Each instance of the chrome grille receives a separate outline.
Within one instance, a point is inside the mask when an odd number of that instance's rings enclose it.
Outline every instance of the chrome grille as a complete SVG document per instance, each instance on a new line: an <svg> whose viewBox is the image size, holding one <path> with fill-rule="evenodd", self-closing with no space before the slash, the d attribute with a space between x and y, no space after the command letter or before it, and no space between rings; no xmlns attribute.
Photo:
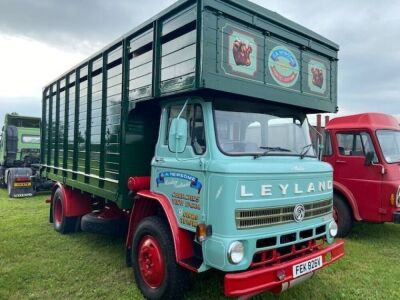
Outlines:
<svg viewBox="0 0 400 300"><path fill-rule="evenodd" d="M256 228L280 224L294 222L293 211L294 213L295 204L290 206L267 208L243 209L238 209L235 211L236 229L247 229ZM305 215L304 219L308 219L318 217L332 212L332 199L327 199L325 200L304 204L305 210Z"/></svg>

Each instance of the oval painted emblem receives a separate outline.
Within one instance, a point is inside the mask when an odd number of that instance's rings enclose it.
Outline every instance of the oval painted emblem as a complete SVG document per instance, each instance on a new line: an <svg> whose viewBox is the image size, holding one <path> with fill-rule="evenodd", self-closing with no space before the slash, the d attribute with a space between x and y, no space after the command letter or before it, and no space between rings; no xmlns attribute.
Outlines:
<svg viewBox="0 0 400 300"><path fill-rule="evenodd" d="M305 216L305 207L301 204L299 204L295 206L293 214L294 220L297 222L302 222Z"/></svg>
<svg viewBox="0 0 400 300"><path fill-rule="evenodd" d="M290 87L294 85L297 81L299 76L299 72L300 68L297 60L294 54L287 48L283 46L277 46L271 50L269 57L268 63L269 71L275 82L282 86L286 87Z"/></svg>

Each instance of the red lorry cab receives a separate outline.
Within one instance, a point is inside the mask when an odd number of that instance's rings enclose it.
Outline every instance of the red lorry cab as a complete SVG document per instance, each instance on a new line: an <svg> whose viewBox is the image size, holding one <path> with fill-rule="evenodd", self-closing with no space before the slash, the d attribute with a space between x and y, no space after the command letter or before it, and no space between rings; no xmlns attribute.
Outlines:
<svg viewBox="0 0 400 300"><path fill-rule="evenodd" d="M350 231L354 221L367 221L379 223L386 222L400 223L400 127L397 120L393 116L377 113L365 113L332 119L326 127L325 143L323 160L331 164L334 169L334 217L338 223L340 236L346 236Z"/></svg>

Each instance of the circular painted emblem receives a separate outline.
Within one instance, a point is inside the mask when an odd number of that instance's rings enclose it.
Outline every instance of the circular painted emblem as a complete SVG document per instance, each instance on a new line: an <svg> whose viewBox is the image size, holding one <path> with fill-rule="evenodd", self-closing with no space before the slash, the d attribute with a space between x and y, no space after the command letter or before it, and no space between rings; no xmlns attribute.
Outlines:
<svg viewBox="0 0 400 300"><path fill-rule="evenodd" d="M283 46L277 46L271 50L268 61L268 65L270 73L273 78L275 82L282 86L286 87L290 87L294 85L297 81L299 76L299 72L300 68L297 60L294 54L287 48Z"/></svg>
<svg viewBox="0 0 400 300"><path fill-rule="evenodd" d="M305 207L301 204L299 204L295 206L293 214L294 219L296 222L300 222L304 219L305 215Z"/></svg>

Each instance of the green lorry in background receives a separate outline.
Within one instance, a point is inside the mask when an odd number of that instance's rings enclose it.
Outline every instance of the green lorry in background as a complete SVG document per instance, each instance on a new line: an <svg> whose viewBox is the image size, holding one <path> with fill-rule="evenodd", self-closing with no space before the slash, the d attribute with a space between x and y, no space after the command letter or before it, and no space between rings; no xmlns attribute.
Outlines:
<svg viewBox="0 0 400 300"><path fill-rule="evenodd" d="M79 231L124 235L126 239L126 263L132 266L136 284L147 299L176 299L182 297L187 287L189 272L199 273L215 268L225 273L224 293L228 296L248 296L268 290L279 293L312 276L317 271L344 256L344 241L333 241L338 228L332 216L332 169L329 164L319 161L311 143L307 113L337 111L337 45L315 33L253 3L243 0L181 0L51 82L43 89L41 175L56 182L50 200L50 219L56 231L63 234Z"/></svg>
<svg viewBox="0 0 400 300"><path fill-rule="evenodd" d="M38 172L40 160L40 118L19 115L15 113L5 115L4 124L1 130L0 139L0 186L7 188L9 197L25 197L32 196L36 191L50 188L52 184L48 181L41 179Z"/></svg>

